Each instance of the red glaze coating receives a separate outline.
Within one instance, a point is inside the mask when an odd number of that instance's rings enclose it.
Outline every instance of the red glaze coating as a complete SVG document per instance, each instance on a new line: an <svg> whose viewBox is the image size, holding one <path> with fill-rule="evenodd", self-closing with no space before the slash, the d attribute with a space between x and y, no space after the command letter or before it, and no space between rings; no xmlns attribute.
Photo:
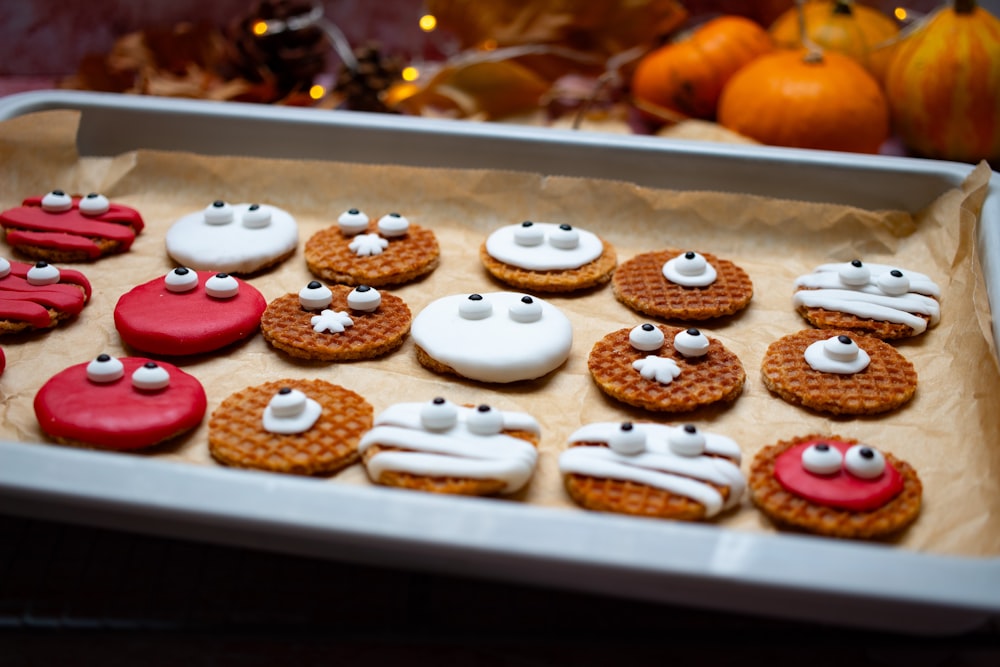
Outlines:
<svg viewBox="0 0 1000 667"><path fill-rule="evenodd" d="M6 361L5 354L1 348L0 350L0 375L2 375L5 369L6 365Z"/></svg>
<svg viewBox="0 0 1000 667"><path fill-rule="evenodd" d="M47 308L73 315L79 314L91 295L91 285L84 275L78 271L60 268L60 282L52 285L31 285L26 278L28 271L35 265L21 262L10 261L11 272L5 277L0 278L0 319L22 322L27 322L36 328L50 327L51 321Z"/></svg>
<svg viewBox="0 0 1000 667"><path fill-rule="evenodd" d="M853 445L835 440L819 439L798 444L784 452L776 459L774 471L776 479L788 491L817 504L854 511L869 511L883 506L902 491L903 481L898 471L887 461L885 471L876 479L861 479L842 469L831 475L821 475L806 471L802 464L802 454L809 446L821 442L826 443L844 453Z"/></svg>
<svg viewBox="0 0 1000 667"><path fill-rule="evenodd" d="M213 351L254 334L258 331L260 318L267 305L262 294L250 284L237 278L240 287L237 296L226 300L210 297L205 290L205 282L217 272L198 271L199 284L195 289L179 293L171 292L166 288L164 276L135 287L120 297L114 311L115 325L123 341L134 348L147 352L164 355L190 355Z"/></svg>
<svg viewBox="0 0 1000 667"><path fill-rule="evenodd" d="M107 212L94 216L83 215L79 210L80 197L73 197L73 208L63 212L48 212L41 208L42 197L29 197L22 202L22 206L0 213L0 226L7 230L7 241L11 246L30 245L58 250L85 251L91 259L101 256L101 250L91 238L95 237L118 241L123 251L130 248L136 236L145 226L139 212L129 207L112 203Z"/></svg>
<svg viewBox="0 0 1000 667"><path fill-rule="evenodd" d="M87 363L72 366L58 373L46 382L35 396L34 410L42 430L50 436L117 450L130 450L144 448L169 439L195 427L203 420L207 404L204 388L195 377L166 362L156 362L170 374L170 385L162 390L146 391L133 388L131 374L149 360L144 358L126 357L120 359L125 369L124 376L110 383L94 383L87 378Z"/></svg>

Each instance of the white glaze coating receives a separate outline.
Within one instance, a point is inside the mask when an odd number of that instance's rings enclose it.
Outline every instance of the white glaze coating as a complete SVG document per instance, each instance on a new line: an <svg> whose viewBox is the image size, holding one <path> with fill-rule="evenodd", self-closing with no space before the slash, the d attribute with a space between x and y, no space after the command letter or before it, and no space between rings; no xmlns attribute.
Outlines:
<svg viewBox="0 0 1000 667"><path fill-rule="evenodd" d="M263 428L269 432L283 435L302 433L310 429L322 414L322 406L299 390L293 389L286 392L280 391L272 397L262 414Z"/></svg>
<svg viewBox="0 0 1000 667"><path fill-rule="evenodd" d="M810 344L804 352L804 358L811 368L818 371L845 375L859 373L870 365L870 356L852 340L845 336L850 343L842 343L839 335Z"/></svg>
<svg viewBox="0 0 1000 667"><path fill-rule="evenodd" d="M489 235L486 242L486 248L489 255L498 261L524 269L540 271L549 270L569 270L578 268L600 257L603 252L603 244L599 237L588 231L572 228L572 234L560 229L560 225L552 223L533 222L527 235L520 224L504 226L496 230ZM542 241L530 246L518 241L518 237L533 239L537 239L538 229L545 235ZM553 241L557 244L572 246L563 248L554 246ZM571 236L576 239L575 245L568 240Z"/></svg>
<svg viewBox="0 0 1000 667"><path fill-rule="evenodd" d="M742 457L739 447L733 440L717 434L705 433L705 453L717 456L687 456L674 453L669 443L676 430L684 428L657 424L641 423L633 426L646 434L645 451L630 455L617 454L612 448L600 446L572 446L559 456L559 468L561 473L634 481L690 498L702 504L708 517L739 503L746 486L746 480L738 465ZM602 422L585 425L570 435L569 443L609 443L621 426L617 423ZM705 481L729 487L730 492L727 500Z"/></svg>
<svg viewBox="0 0 1000 667"><path fill-rule="evenodd" d="M489 433L477 433L481 428L469 424L477 421L479 409L456 405L456 418L452 427L427 430L423 420L427 403L399 403L391 406L375 418L374 427L363 436L359 444L359 451L363 453L375 443L407 450L381 452L365 463L371 477L377 480L385 470L432 476L449 476L479 479L499 479L505 483L504 493L514 492L523 487L532 475L537 459L537 449L530 443L494 430ZM497 424L504 430L516 430L540 434L540 427L536 420L526 413L490 409L491 418L498 418Z"/></svg>
<svg viewBox="0 0 1000 667"><path fill-rule="evenodd" d="M648 355L644 359L640 359L633 362L633 368L639 372L644 379L653 380L662 384L669 384L681 374L681 370L678 364L672 359L665 357L661 357L654 355Z"/></svg>
<svg viewBox="0 0 1000 667"><path fill-rule="evenodd" d="M468 300L468 294L449 295L431 302L413 319L411 331L414 342L431 357L449 366L462 376L480 381L503 383L538 378L558 368L568 358L573 340L572 327L568 318L555 306L537 297L532 298L541 307L541 318L531 322L519 322L510 316L508 310L519 302L525 294L510 292L495 292L481 295L491 306L491 313L482 319L468 319L459 312L462 304Z"/></svg>
<svg viewBox="0 0 1000 667"><path fill-rule="evenodd" d="M700 253L689 251L663 263L662 272L663 276L671 282L688 287L703 287L713 284L717 278L717 273L714 267Z"/></svg>
<svg viewBox="0 0 1000 667"><path fill-rule="evenodd" d="M37 286L41 286L59 283L61 275L58 269L54 266L42 261L38 261L26 272L26 279L29 284Z"/></svg>

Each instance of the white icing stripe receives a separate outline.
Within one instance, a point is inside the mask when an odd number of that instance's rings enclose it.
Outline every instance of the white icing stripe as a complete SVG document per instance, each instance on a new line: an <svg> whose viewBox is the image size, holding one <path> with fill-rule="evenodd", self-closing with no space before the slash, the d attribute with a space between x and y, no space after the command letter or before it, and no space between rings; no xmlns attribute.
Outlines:
<svg viewBox="0 0 1000 667"><path fill-rule="evenodd" d="M614 422L598 422L582 426L569 436L569 443L597 442L602 443L608 443L610 439L620 428L620 423ZM646 434L646 448L652 452L670 452L668 441L671 433L682 428L673 426L649 423L640 423L633 426ZM742 453L737 443L732 439L722 435L702 431L705 438L705 452L724 457L738 463L742 460Z"/></svg>
<svg viewBox="0 0 1000 667"><path fill-rule="evenodd" d="M931 324L936 324L940 319L939 304L934 299L917 294L909 294L897 297L872 293L868 291L844 289L806 289L795 292L792 303L796 306L815 307L852 314L860 317L908 325L918 334L927 329L927 321L913 313L928 314Z"/></svg>
<svg viewBox="0 0 1000 667"><path fill-rule="evenodd" d="M486 246L488 254L495 259L510 265L530 270L562 270L578 268L600 257L603 252L603 243L595 234L573 227L578 234L578 245L573 248L563 248L553 247L547 240L559 227L557 223L536 222L532 225L544 232L546 240L537 245L529 246L518 244L515 238L515 233L521 225L508 225L496 230L487 237Z"/></svg>
<svg viewBox="0 0 1000 667"><path fill-rule="evenodd" d="M881 275L895 269L903 271L910 281L910 291L936 297L940 297L940 288L929 276L912 270L904 270L896 266L864 262L864 266L871 272L873 282ZM814 273L801 276L796 280L796 286L811 287L844 287L839 278L839 273L846 263L828 263L816 267Z"/></svg>
<svg viewBox="0 0 1000 667"><path fill-rule="evenodd" d="M421 411L425 404L418 402L392 404L378 415L373 423L377 426L382 425L393 425L417 430L422 428L421 417ZM504 430L516 430L530 432L536 434L540 434L540 426L533 416L527 413L514 411L501 411ZM474 409L464 406L456 406L460 420L464 421Z"/></svg>

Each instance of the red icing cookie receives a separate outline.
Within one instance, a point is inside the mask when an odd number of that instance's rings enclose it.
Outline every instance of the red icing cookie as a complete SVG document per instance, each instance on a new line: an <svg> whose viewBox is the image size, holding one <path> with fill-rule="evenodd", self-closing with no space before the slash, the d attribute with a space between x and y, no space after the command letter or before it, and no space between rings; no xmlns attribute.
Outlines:
<svg viewBox="0 0 1000 667"><path fill-rule="evenodd" d="M0 349L0 375L2 375L5 369L6 365L6 360L5 355L2 349Z"/></svg>
<svg viewBox="0 0 1000 667"><path fill-rule="evenodd" d="M136 349L163 355L190 355L213 351L252 335L258 330L260 318L267 305L263 295L251 284L227 274L179 268L162 277L137 286L120 297L114 312L115 325L123 341Z"/></svg>
<svg viewBox="0 0 1000 667"><path fill-rule="evenodd" d="M42 430L57 441L69 444L84 444L119 450L131 450L147 447L167 440L196 427L204 417L207 403L203 387L196 378L168 363L152 362L143 358L127 357L116 360L108 355L102 355L93 361L72 366L56 374L44 384L35 397L34 410ZM161 387L165 377L168 384Z"/></svg>
<svg viewBox="0 0 1000 667"><path fill-rule="evenodd" d="M28 329L41 329L53 327L60 321L79 314L91 296L91 285L82 273L68 269L59 269L44 262L29 264L0 258L0 333L14 333Z"/></svg>
<svg viewBox="0 0 1000 667"><path fill-rule="evenodd" d="M145 226L139 211L126 206L111 203L102 195L92 193L84 197L68 195L61 191L53 191L42 197L29 197L22 202L22 206L0 213L0 224L6 232L6 239L8 243L30 257L55 261L83 261L94 260L104 255L125 252L130 248L136 236Z"/></svg>

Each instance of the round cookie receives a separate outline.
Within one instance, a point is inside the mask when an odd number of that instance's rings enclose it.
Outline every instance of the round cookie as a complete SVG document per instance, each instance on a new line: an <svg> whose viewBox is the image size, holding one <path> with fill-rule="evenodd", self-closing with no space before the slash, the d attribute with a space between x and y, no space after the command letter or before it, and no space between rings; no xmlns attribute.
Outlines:
<svg viewBox="0 0 1000 667"><path fill-rule="evenodd" d="M0 258L0 335L19 333L24 331L49 329L79 314L90 299L92 286L82 273L68 269L59 269L43 260L30 264Z"/></svg>
<svg viewBox="0 0 1000 667"><path fill-rule="evenodd" d="M608 282L617 264L617 255L612 245L590 232L565 224L525 221L519 224L501 227L490 234L480 249L480 258L487 271L498 280L516 288L537 292L569 292L594 287Z"/></svg>
<svg viewBox="0 0 1000 667"><path fill-rule="evenodd" d="M349 286L336 285L329 288L313 280L298 294L287 294L272 301L261 317L261 331L266 341L276 348L292 356L311 360L340 361L375 358L397 349L404 341L410 329L411 313L405 302L397 296L362 285L353 289Z"/></svg>
<svg viewBox="0 0 1000 667"><path fill-rule="evenodd" d="M672 249L664 249L640 254L621 264L615 272L612 281L613 291L618 300L638 312L666 319L685 321L700 321L732 315L747 307L753 297L753 285L747 273L729 260L721 259L712 254Z"/></svg>
<svg viewBox="0 0 1000 667"><path fill-rule="evenodd" d="M116 358L103 354L90 362L74 365L56 374L41 387L34 399L34 410L41 429L54 440L63 444L86 445L117 450L133 450L149 447L169 440L198 426L203 419L207 404L204 389L196 378L168 363L133 357Z"/></svg>
<svg viewBox="0 0 1000 667"><path fill-rule="evenodd" d="M436 236L430 229L411 223L402 215L390 213L375 221L356 209L350 209L339 217L338 224L317 232L307 241L304 252L308 268L315 276L334 283L380 287L408 283L428 274L438 266L440 251Z"/></svg>
<svg viewBox="0 0 1000 667"><path fill-rule="evenodd" d="M0 226L4 229L7 243L28 257L49 262L78 262L95 260L103 256L128 251L145 225L139 211L129 207L109 202L105 196L95 193L84 196L71 196L60 190L55 190L40 197L30 197L24 200L21 206L0 213Z"/></svg>
<svg viewBox="0 0 1000 667"><path fill-rule="evenodd" d="M940 287L926 275L882 264L864 263L859 260L848 262L819 265L813 273L800 276L795 280L796 290L793 296L793 304L806 321L818 328L847 330L886 340L901 339L921 334L940 321Z"/></svg>
<svg viewBox="0 0 1000 667"><path fill-rule="evenodd" d="M150 353L173 356L199 354L216 350L252 335L258 330L260 318L267 305L263 295L249 283L228 274L195 271L183 267L173 270L166 275L135 287L120 297L114 311L114 322L122 340L131 347Z"/></svg>
<svg viewBox="0 0 1000 667"><path fill-rule="evenodd" d="M495 292L480 294L457 294L440 298L427 305L414 319L411 330L416 347L418 361L431 370L489 383L506 383L539 378L555 370L565 362L571 350L573 336L571 322L557 307L536 297L510 292Z"/></svg>
<svg viewBox="0 0 1000 667"><path fill-rule="evenodd" d="M658 424L625 422L621 423L593 423L584 426L569 436L570 447L559 456L559 467L567 491L575 502L587 509L669 519L690 520L709 519L738 505L746 487L746 481L740 469L741 451L736 442L724 436L700 431L694 425L672 426Z"/></svg>
<svg viewBox="0 0 1000 667"><path fill-rule="evenodd" d="M166 233L166 248L169 255L182 266L200 270L240 274L249 274L271 267L290 257L298 246L298 227L294 218L286 211L274 206L252 203L231 204L217 199L203 210L184 216L173 224Z"/></svg>
<svg viewBox="0 0 1000 667"><path fill-rule="evenodd" d="M913 365L891 345L879 339L846 331L807 329L784 337L770 344L765 353L761 370L764 384L773 392L789 403L836 415L862 415L883 413L897 408L909 401L915 393L918 377Z"/></svg>
<svg viewBox="0 0 1000 667"><path fill-rule="evenodd" d="M922 485L916 471L908 464L889 454L836 435L826 436L811 434L763 447L754 458L747 478L752 500L761 511L778 524L826 536L867 539L891 536L916 520L921 507Z"/></svg>
<svg viewBox="0 0 1000 667"><path fill-rule="evenodd" d="M209 449L215 459L228 466L302 475L331 474L355 462L359 459L358 443L362 435L371 428L373 408L363 397L343 387L322 380L285 379L247 388L230 395L213 412L209 421Z"/></svg>
<svg viewBox="0 0 1000 667"><path fill-rule="evenodd" d="M595 343L588 358L588 369L599 388L613 398L634 406L661 412L687 412L712 404L732 402L741 394L746 375L740 360L718 340L705 335L697 329L686 329L646 323L635 327L614 331Z"/></svg>
<svg viewBox="0 0 1000 667"><path fill-rule="evenodd" d="M496 410L487 405L459 406L441 398L423 403L402 403L393 405L377 416L373 428L361 438L359 447L369 477L378 484L444 494L479 495L508 494L518 491L528 483L536 464L540 427L536 420L526 413Z"/></svg>

